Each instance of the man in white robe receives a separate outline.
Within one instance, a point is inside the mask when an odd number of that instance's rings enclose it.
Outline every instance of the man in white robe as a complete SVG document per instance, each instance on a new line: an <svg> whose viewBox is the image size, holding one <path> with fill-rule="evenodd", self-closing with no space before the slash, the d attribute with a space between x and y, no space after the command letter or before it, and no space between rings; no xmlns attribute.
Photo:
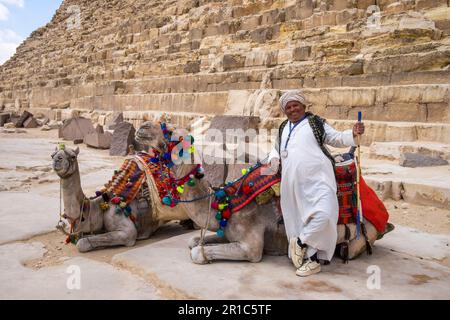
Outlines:
<svg viewBox="0 0 450 320"><path fill-rule="evenodd" d="M285 226L289 242L289 255L297 269L296 274L300 276L306 276L320 272L320 265L319 260L331 261L336 246L337 236L337 226L339 206L336 193L337 189L333 165L321 149L305 114L307 102L302 92L298 90L293 90L285 93L280 99L280 107L289 119L282 133L280 146L276 145L271 152L269 157L272 167L277 167L280 159L282 168L281 179L281 204ZM336 147L355 146L354 136L364 133L364 124L356 123L353 129L342 132L337 131L324 122L325 139L324 143Z"/></svg>

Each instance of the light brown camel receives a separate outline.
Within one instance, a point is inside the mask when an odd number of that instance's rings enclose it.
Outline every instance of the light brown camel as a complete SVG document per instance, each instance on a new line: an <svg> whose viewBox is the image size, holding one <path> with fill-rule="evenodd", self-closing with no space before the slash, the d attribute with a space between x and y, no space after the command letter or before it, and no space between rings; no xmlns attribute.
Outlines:
<svg viewBox="0 0 450 320"><path fill-rule="evenodd" d="M204 237L204 246L200 246L200 237L194 237L189 242L189 247L191 251L191 257L194 263L203 264L216 260L244 260L252 262L258 262L262 259L263 253L274 255L287 255L288 243L286 233L283 225L278 223L277 208L274 200L265 205L259 206L253 201L238 212L231 216L225 229L225 236L222 238L216 235L208 235ZM206 198L193 202L186 202L181 204L185 209L188 216L199 226L204 227L210 231L216 232L219 228L219 223L215 218L216 212L210 209L210 199ZM141 126L136 135L138 141L147 145L163 149L165 139L158 125L147 122ZM203 196L211 192L211 183L205 178L198 181L195 186L186 188L181 199L187 201ZM349 224L350 233L349 252L350 260L365 251L365 240L363 236L356 240L356 224ZM176 169L176 177L183 177L193 170L196 164L180 164ZM367 221L366 226L369 243L372 245L379 235L376 229L371 223ZM338 235L337 244L343 243L345 239L345 228L341 224L338 228Z"/></svg>
<svg viewBox="0 0 450 320"><path fill-rule="evenodd" d="M172 220L188 220L184 210L158 210L146 194L136 197L130 204L133 213L139 215L137 227L134 222L122 213L116 214L117 205L109 204L109 208L105 212L99 207L103 200L101 196L93 200L87 199L81 187L80 175L77 158L79 154L79 149L64 148L60 151L58 147L52 155L53 168L60 178L64 205L64 217L69 221L73 228L73 235L78 236L84 235L77 242L77 247L80 252L87 252L98 248L123 245L128 246L133 246L137 239L145 239L149 237L163 224ZM153 188L149 188L151 194ZM142 186L138 196L142 190Z"/></svg>

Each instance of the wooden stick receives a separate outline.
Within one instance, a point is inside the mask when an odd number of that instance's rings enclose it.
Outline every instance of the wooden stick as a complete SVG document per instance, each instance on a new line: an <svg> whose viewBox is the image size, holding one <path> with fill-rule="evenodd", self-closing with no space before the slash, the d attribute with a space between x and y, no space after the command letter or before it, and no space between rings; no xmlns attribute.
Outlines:
<svg viewBox="0 0 450 320"><path fill-rule="evenodd" d="M360 187L361 165L361 161L360 140L360 134L357 134L357 239L359 239L361 231L361 224L363 221L363 215L361 202L360 193ZM362 111L358 112L358 123L361 123L362 119Z"/></svg>

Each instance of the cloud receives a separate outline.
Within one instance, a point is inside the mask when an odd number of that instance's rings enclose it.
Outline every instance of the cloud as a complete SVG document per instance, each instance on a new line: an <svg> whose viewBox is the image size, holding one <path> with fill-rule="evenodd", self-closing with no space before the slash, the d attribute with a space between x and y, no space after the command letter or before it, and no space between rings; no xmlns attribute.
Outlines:
<svg viewBox="0 0 450 320"><path fill-rule="evenodd" d="M7 61L15 52L19 44L23 41L22 37L12 30L8 29L0 29L0 65Z"/></svg>
<svg viewBox="0 0 450 320"><path fill-rule="evenodd" d="M0 21L4 21L8 20L9 16L9 12L8 8L1 3L0 4Z"/></svg>
<svg viewBox="0 0 450 320"><path fill-rule="evenodd" d="M13 5L23 8L25 4L25 1L23 0L0 0L0 2L4 3L8 5Z"/></svg>
<svg viewBox="0 0 450 320"><path fill-rule="evenodd" d="M7 21L9 18L10 11L6 5L11 6L16 6L22 8L25 6L25 1L23 0L0 0L0 21Z"/></svg>

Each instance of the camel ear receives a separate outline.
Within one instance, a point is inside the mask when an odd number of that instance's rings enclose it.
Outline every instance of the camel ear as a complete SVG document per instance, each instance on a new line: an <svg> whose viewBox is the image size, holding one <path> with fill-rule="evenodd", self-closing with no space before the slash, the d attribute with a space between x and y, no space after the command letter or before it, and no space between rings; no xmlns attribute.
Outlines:
<svg viewBox="0 0 450 320"><path fill-rule="evenodd" d="M74 151L75 155L78 156L80 151L78 146Z"/></svg>

